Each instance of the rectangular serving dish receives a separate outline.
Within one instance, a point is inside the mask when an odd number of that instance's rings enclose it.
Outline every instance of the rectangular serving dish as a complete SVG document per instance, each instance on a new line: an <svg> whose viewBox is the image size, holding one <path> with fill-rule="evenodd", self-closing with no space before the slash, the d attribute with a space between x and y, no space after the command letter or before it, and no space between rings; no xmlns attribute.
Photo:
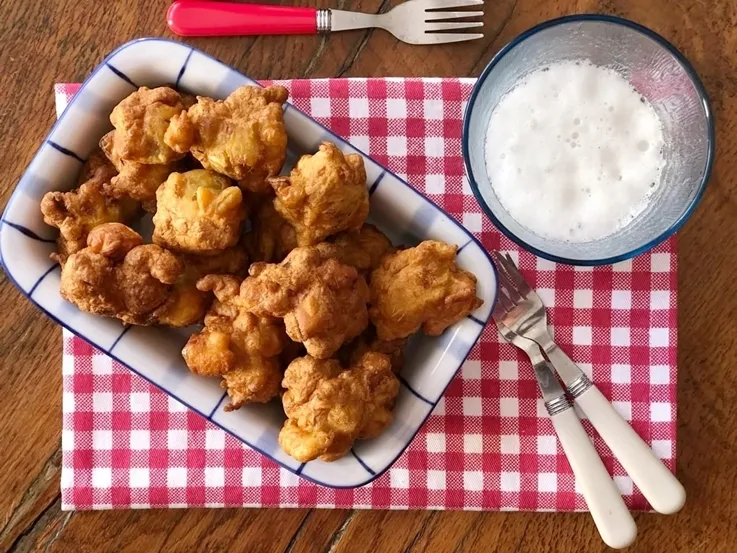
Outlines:
<svg viewBox="0 0 737 553"><path fill-rule="evenodd" d="M331 464L318 461L300 463L283 453L276 440L285 417L278 402L247 406L231 413L224 412L226 395L216 380L190 374L181 356L181 349L192 330L151 327L125 327L118 321L87 314L61 298L59 292L60 270L48 257L55 249L55 232L43 222L39 204L46 191L71 189L83 163L104 133L111 129L109 114L117 103L140 86L173 86L182 91L222 99L239 86L259 84L195 48L169 39L145 38L126 43L109 55L91 74L54 125L19 182L4 211L0 228L0 261L16 287L51 318L238 439L290 471L317 484L343 489L365 485L387 470L411 442L476 343L492 312L497 286L495 267L480 243L453 218L392 173L290 104L285 105L284 118L289 139L286 172L301 154L314 152L323 140L333 141L346 153L360 153L364 158L371 201L371 220L396 244L413 244L429 238L459 245L458 264L478 276L478 294L484 301L483 306L438 337L413 336L407 348L393 424L378 438L357 442L349 455Z"/></svg>

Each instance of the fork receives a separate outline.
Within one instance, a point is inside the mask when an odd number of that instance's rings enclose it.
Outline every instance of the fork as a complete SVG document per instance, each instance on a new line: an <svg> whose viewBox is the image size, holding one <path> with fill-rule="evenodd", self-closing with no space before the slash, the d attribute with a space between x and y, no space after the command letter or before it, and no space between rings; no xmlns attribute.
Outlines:
<svg viewBox="0 0 737 553"><path fill-rule="evenodd" d="M466 33L450 32L482 27L483 21L469 21L468 18L483 17L484 11L447 11L452 8L462 8L472 6L483 6L483 0L409 0L382 14L371 14L338 10L228 2L212 2L208 0L175 0L167 11L167 22L172 32L184 36L283 35L328 33L336 31L370 28L381 28L389 32L401 41L412 44L435 44L460 42L483 38L483 33Z"/></svg>
<svg viewBox="0 0 737 553"><path fill-rule="evenodd" d="M534 341L543 350L574 400L619 461L654 509L662 514L671 514L680 510L685 502L686 494L684 488L667 467L659 460L648 446L581 370L555 343L548 332L546 310L539 295L528 285L508 254L504 256L494 251L492 256L499 270L499 296L504 298L502 322L514 333Z"/></svg>
<svg viewBox="0 0 737 553"><path fill-rule="evenodd" d="M502 337L527 353L533 366L544 403L575 477L588 506L595 524L604 542L609 546L616 549L627 547L634 541L637 531L636 525L619 492L573 409L548 362L544 357L536 343L514 333L502 323L505 313L499 302L494 310L493 316Z"/></svg>

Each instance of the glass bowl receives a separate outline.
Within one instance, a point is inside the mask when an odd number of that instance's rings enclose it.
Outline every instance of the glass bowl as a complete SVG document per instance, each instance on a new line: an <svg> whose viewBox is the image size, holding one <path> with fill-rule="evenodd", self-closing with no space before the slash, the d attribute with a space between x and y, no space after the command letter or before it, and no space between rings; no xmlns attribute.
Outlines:
<svg viewBox="0 0 737 553"><path fill-rule="evenodd" d="M463 141L463 152L471 188L483 209L500 231L523 248L549 260L576 265L603 265L631 258L657 245L675 232L690 216L702 195L711 172L714 150L714 124L708 99L702 83L690 64L678 50L663 38L645 27L621 18L599 15L576 15L548 21L525 32L501 49L482 73L472 93L465 114ZM638 92L650 102L661 121L663 129L665 165L661 173L661 179L646 209L630 223L614 234L590 242L566 242L543 238L514 220L501 204L491 184L486 167L485 140L491 114L501 98L529 73L557 62L587 60L596 65L612 69L628 80Z"/></svg>

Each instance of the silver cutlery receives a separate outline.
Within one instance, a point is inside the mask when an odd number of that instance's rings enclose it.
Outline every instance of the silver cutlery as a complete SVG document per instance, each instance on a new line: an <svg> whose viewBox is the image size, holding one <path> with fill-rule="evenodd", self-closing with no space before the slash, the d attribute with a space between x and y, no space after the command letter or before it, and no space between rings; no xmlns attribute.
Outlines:
<svg viewBox="0 0 737 553"><path fill-rule="evenodd" d="M637 533L636 525L619 492L572 407L548 362L544 357L536 343L514 333L501 322L505 315L504 305L507 299L502 299L494 309L493 316L502 337L527 353L533 366L544 403L567 458L571 466L579 488L585 499L595 524L604 542L609 546L616 549L627 547L634 541Z"/></svg>
<svg viewBox="0 0 737 553"><path fill-rule="evenodd" d="M483 38L483 33L458 32L483 27L483 22L476 19L483 16L483 0L409 0L382 14L373 14L331 9L320 9L292 6L265 5L237 2L218 2L198 0L175 0L167 11L167 22L172 31L183 36L239 36L312 34L371 28L381 28L391 33L399 40L412 44L438 44L468 41ZM460 10L471 6L482 6L478 11Z"/></svg>
<svg viewBox="0 0 737 553"><path fill-rule="evenodd" d="M526 282L509 255L493 252L492 256L497 265L500 285L499 293L506 305L505 313L502 317L502 323L514 333L536 342L546 355L576 403L608 446L654 509L662 514L672 514L681 509L686 499L685 489L667 467L659 460L648 446L574 362L555 344L548 331L546 310L540 297Z"/></svg>
<svg viewBox="0 0 737 553"><path fill-rule="evenodd" d="M483 0L408 0L384 14L368 14L338 10L326 10L329 14L329 27L323 30L328 32L375 27L384 29L403 42L414 44L436 44L466 41L483 38L483 33L449 33L445 31L456 31L483 27L483 21L473 21L439 22L439 20L463 19L481 17L484 11L434 11L478 5L483 5Z"/></svg>

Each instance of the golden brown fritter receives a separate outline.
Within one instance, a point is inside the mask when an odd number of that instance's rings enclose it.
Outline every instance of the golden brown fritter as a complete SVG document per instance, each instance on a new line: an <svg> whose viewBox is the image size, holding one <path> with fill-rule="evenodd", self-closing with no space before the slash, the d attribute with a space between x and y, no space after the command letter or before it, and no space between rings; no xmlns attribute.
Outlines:
<svg viewBox="0 0 737 553"><path fill-rule="evenodd" d="M138 212L137 204L129 200L115 200L107 197L104 193L105 178L110 172L105 168L94 171L93 177L77 188L67 192L47 192L41 202L41 210L46 224L58 228L60 233L57 243L58 254L52 256L63 264L68 256L86 247L88 233L98 225L110 222L127 222Z"/></svg>
<svg viewBox="0 0 737 553"><path fill-rule="evenodd" d="M110 317L116 317L125 310L125 303L122 291L117 287L117 266L126 252L142 243L141 236L129 229L112 229L115 233L110 232L110 238L106 240L100 229L105 229L109 225L101 225L91 237L90 246L70 255L62 267L60 287L60 295L84 311Z"/></svg>
<svg viewBox="0 0 737 553"><path fill-rule="evenodd" d="M363 159L359 154L344 155L333 143L323 142L316 154L302 156L288 177L279 177L268 179L276 194L275 208L296 230L298 245L303 246L313 245L338 232L360 229L369 213L369 198L366 186L366 174Z"/></svg>
<svg viewBox="0 0 737 553"><path fill-rule="evenodd" d="M423 333L433 336L439 335L448 327L475 310L483 303L476 295L476 279L474 275L458 267L455 262L457 247L435 241L425 241L416 247L397 252L383 258L378 268L373 271L370 282L370 317L377 330L378 337L383 340L393 340L406 337L422 328Z"/></svg>
<svg viewBox="0 0 737 553"><path fill-rule="evenodd" d="M117 171L105 154L100 148L96 148L90 155L82 167L77 182L77 186L93 179L106 183L117 175Z"/></svg>
<svg viewBox="0 0 737 553"><path fill-rule="evenodd" d="M361 333L368 324L366 307L368 288L365 281L354 268L343 264L333 258L327 258L315 247L295 248L280 264L254 263L249 270L250 276L241 285L241 296L247 309L259 316L270 316L284 318L287 333L292 340L303 343L308 353L314 357L323 359L332 356L342 344Z"/></svg>
<svg viewBox="0 0 737 553"><path fill-rule="evenodd" d="M231 404L227 409L236 409L248 402L265 402L276 396L280 392L281 366L278 357L288 342L282 321L272 317L259 317L245 310L239 293L240 279L234 276L222 275L209 275L202 278L196 285L201 292L213 291L216 299L205 318L205 328L190 337L182 353L188 366L194 373L209 376L224 376L223 385L231 398Z"/></svg>
<svg viewBox="0 0 737 553"><path fill-rule="evenodd" d="M198 96L196 104L173 119L166 135L166 143L179 153L190 152L206 168L228 176L238 181L240 186L247 190L258 191L268 190L266 177L278 175L284 163L286 155L287 135L284 127L282 106L288 98L288 91L279 85L266 88L245 86L237 89L223 101Z"/></svg>
<svg viewBox="0 0 737 553"><path fill-rule="evenodd" d="M357 231L344 232L337 235L330 241L318 245L327 255L334 257L343 263L352 266L366 276L377 266L382 258L389 253L393 253L394 249L389 239L373 225L365 224Z"/></svg>
<svg viewBox="0 0 737 553"><path fill-rule="evenodd" d="M297 246L294 228L277 213L271 200L261 204L251 219L252 229L244 238L244 243L250 254L253 261L261 261L271 263L276 263L281 261Z"/></svg>
<svg viewBox="0 0 737 553"><path fill-rule="evenodd" d="M172 118L180 114L185 108L179 93L169 87L160 87L152 89L142 87L127 97L114 108L110 116L110 120L116 130L112 138L112 150L115 157L124 160L138 163L160 165L167 164L183 157L185 152L175 151L165 143L164 138Z"/></svg>
<svg viewBox="0 0 737 553"><path fill-rule="evenodd" d="M389 356L392 369L395 374L399 373L404 363L404 356L403 351L407 344L408 339L404 338L393 340L380 340L376 335L376 331L372 324L357 338L345 347L346 352L341 354L347 356L350 364L355 364L367 352L377 352Z"/></svg>
<svg viewBox="0 0 737 553"><path fill-rule="evenodd" d="M135 231L119 223L107 223L96 227L89 233L87 240L88 246L68 258L62 270L60 292L63 297L85 311L101 315L117 318L128 324L147 325L157 323L156 310L168 300L174 284L183 271L183 264L171 253L155 245L142 245L142 239Z"/></svg>
<svg viewBox="0 0 737 553"><path fill-rule="evenodd" d="M130 198L141 203L145 210L152 213L156 212L156 191L161 184L166 181L168 175L176 169L178 163L172 163L160 165L152 164L146 164L123 160L117 154L113 146L113 137L116 131L109 131L100 141L100 147L109 161L119 173L111 177L104 187L105 194L113 198Z"/></svg>
<svg viewBox="0 0 737 553"><path fill-rule="evenodd" d="M367 398L365 409L364 421L358 435L358 439L368 439L380 435L391 423L393 419L392 413L399 390L399 382L392 369L390 358L384 354L372 351L364 354L354 361L349 370L362 380L367 390Z"/></svg>
<svg viewBox="0 0 737 553"><path fill-rule="evenodd" d="M184 110L187 110L197 103L197 97L193 95L184 93L180 93Z"/></svg>
<svg viewBox="0 0 737 553"><path fill-rule="evenodd" d="M201 323L212 300L209 294L201 292L196 288L196 284L191 282L184 273L175 281L167 300L153 313L154 324L182 328Z"/></svg>
<svg viewBox="0 0 737 553"><path fill-rule="evenodd" d="M241 279L231 275L217 275L211 274L200 279L197 284L198 289L203 292L213 291L216 299L205 318L205 329L191 337L184 349L185 359L193 372L206 375L221 375L235 369L239 355L256 355L266 357L272 357L280 354L288 340L282 321L274 317L259 317L247 311L239 294Z"/></svg>
<svg viewBox="0 0 737 553"><path fill-rule="evenodd" d="M319 458L324 461L335 461L349 452L363 422L365 391L359 380L345 377L338 379L343 372L339 363L332 359L320 360L307 356L294 360L286 370L282 384L286 390L282 397L283 406L288 418L279 434L279 444L286 453L301 462L307 462Z"/></svg>
<svg viewBox="0 0 737 553"><path fill-rule="evenodd" d="M223 408L226 412L236 410L248 403L265 403L278 396L281 391L280 383L283 376L283 370L278 357L265 357L256 355L250 357L237 368L223 375L222 387L226 389L231 402Z"/></svg>
<svg viewBox="0 0 737 553"><path fill-rule="evenodd" d="M165 182L157 191L157 210L153 218L154 227L153 242L171 250L186 253L213 253L235 245L239 241L241 225L245 218L241 189L232 185L228 178L208 170L193 170L186 173L172 173Z"/></svg>
<svg viewBox="0 0 737 553"><path fill-rule="evenodd" d="M125 321L134 324L154 324L158 322L157 317L153 314L157 308L165 303L172 291L174 284L183 271L183 265L173 254L153 244L146 244L134 248L127 253L117 270L116 284L121 290L125 299L126 311L131 315L120 317Z"/></svg>
<svg viewBox="0 0 737 553"><path fill-rule="evenodd" d="M282 384L286 390L282 397L283 407L288 418L279 435L280 446L289 455L301 462L307 462L317 458L328 462L336 460L348 453L356 439L375 437L391 423L394 403L400 385L391 370L389 358L381 353L366 353L354 366L344 371L335 359L319 360L308 355L292 362L286 370Z"/></svg>
<svg viewBox="0 0 737 553"><path fill-rule="evenodd" d="M198 280L209 274L236 275L242 278L247 274L248 264L248 257L244 249L238 245L216 254L207 256L186 254L179 255L179 259L184 263L184 271L175 283L169 299L162 307L157 310L158 324L175 327L184 327L201 322L212 302L212 294L198 290L196 285Z"/></svg>

